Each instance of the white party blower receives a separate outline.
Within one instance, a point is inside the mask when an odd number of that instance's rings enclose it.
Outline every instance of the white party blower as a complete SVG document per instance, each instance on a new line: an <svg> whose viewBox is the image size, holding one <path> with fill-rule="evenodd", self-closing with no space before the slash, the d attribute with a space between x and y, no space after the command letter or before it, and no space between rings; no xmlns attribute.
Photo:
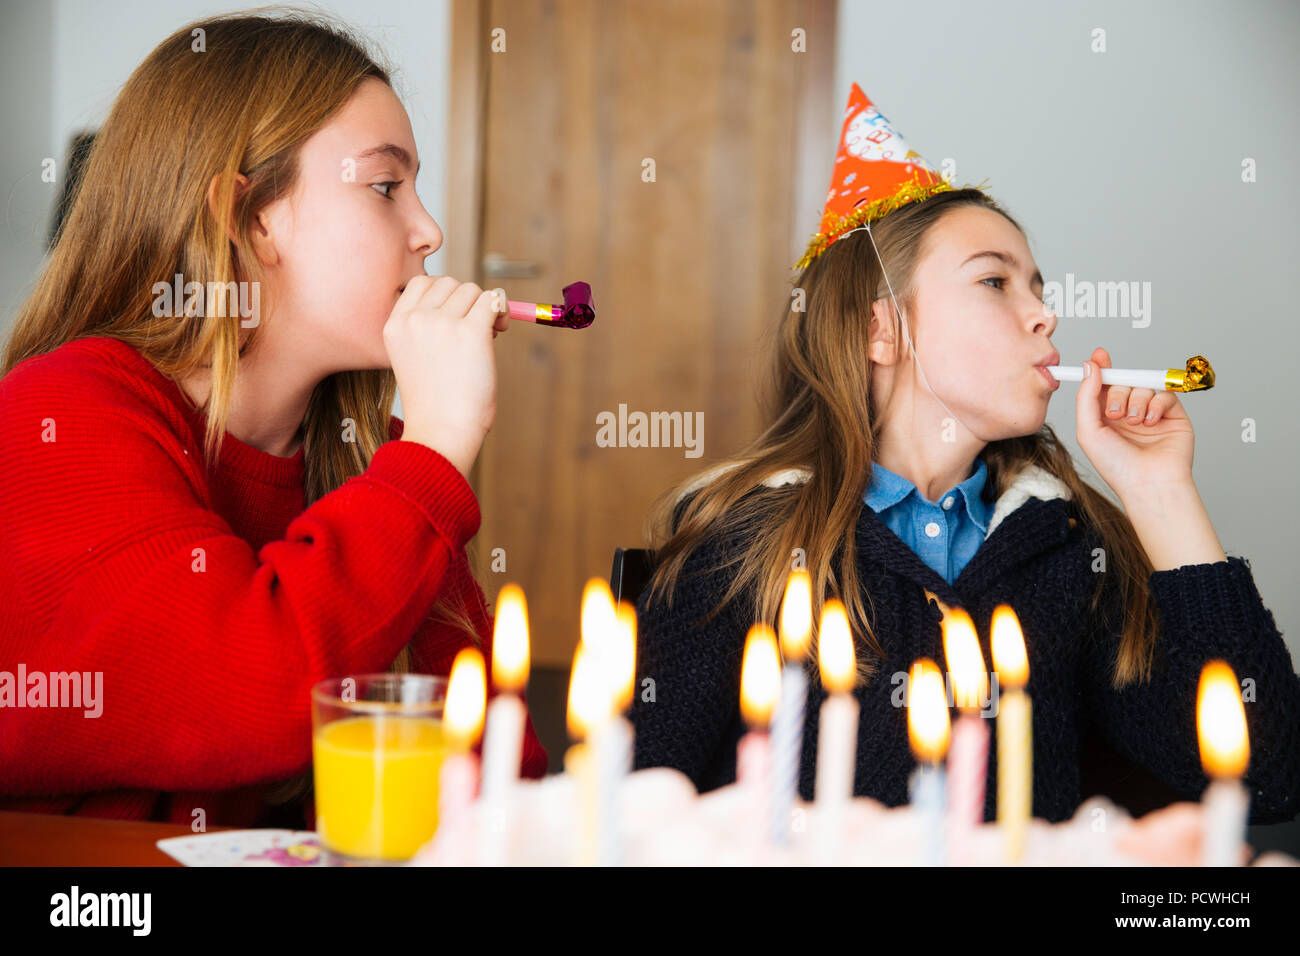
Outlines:
<svg viewBox="0 0 1300 956"><path fill-rule="evenodd" d="M1101 369L1101 382L1105 385L1118 385L1162 391L1166 390L1188 392L1212 388L1215 383L1215 374L1210 364L1203 356L1198 355L1188 359L1184 369L1125 369L1107 368ZM1083 367L1045 366L1047 372L1059 381L1078 382L1083 380Z"/></svg>

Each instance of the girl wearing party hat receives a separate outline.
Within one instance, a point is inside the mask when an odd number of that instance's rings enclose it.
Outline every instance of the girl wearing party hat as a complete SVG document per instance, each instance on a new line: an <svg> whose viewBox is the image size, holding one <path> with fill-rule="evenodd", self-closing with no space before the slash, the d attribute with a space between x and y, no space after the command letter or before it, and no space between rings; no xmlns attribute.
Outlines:
<svg viewBox="0 0 1300 956"><path fill-rule="evenodd" d="M1033 714L1033 814L1055 821L1069 818L1080 801L1079 744L1088 727L1183 798L1196 799L1205 787L1194 715L1200 669L1215 657L1256 682L1257 697L1248 709L1252 758L1247 775L1254 823L1291 819L1300 811L1300 684L1285 645L1243 559L1226 557L1192 480L1193 429L1175 394L1101 384L1099 370L1111 364L1105 349L1094 350L1074 402L1078 444L1124 506L1122 511L1080 477L1070 455L1044 420L1059 383L1044 370L1060 363L1051 341L1058 320L1042 301L1043 283L1020 225L979 187L955 188L931 169L854 84L821 225L800 262L791 308L778 329L765 432L739 456L667 495L652 516L657 571L640 600L640 678L655 680L654 701L635 704L636 766L673 765L706 791L734 779L736 743L745 729L738 709L741 653L753 621L774 623L789 571L803 565L812 577L815 614L827 596L844 600L855 632L861 708L855 791L894 806L905 802L912 761L896 678L921 656L944 661L939 608L959 605L973 616L987 663L991 612L1002 603L1018 612L1027 646ZM799 778L800 796L812 800L821 686L814 671L810 676ZM984 818L996 813L991 761Z"/></svg>

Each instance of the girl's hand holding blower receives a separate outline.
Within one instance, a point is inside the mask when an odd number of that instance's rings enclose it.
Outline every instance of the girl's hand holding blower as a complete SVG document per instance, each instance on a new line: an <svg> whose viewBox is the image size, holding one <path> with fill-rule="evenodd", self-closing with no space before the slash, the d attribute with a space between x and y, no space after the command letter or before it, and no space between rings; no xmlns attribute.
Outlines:
<svg viewBox="0 0 1300 956"><path fill-rule="evenodd" d="M383 338L397 382L406 419L402 439L424 444L443 454L466 478L493 422L496 408L496 372L492 340L498 332L508 329L507 306L496 293L451 277L418 275L408 281L383 329Z"/></svg>

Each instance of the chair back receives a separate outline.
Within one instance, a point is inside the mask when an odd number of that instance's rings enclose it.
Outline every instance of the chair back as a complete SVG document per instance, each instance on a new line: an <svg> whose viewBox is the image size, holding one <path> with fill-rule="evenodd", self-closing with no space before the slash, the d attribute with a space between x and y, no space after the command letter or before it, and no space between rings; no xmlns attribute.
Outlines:
<svg viewBox="0 0 1300 956"><path fill-rule="evenodd" d="M610 581L610 585L615 601L626 601L631 604L635 604L640 594L649 581L654 569L650 558L651 552L646 549L619 549L614 552Z"/></svg>

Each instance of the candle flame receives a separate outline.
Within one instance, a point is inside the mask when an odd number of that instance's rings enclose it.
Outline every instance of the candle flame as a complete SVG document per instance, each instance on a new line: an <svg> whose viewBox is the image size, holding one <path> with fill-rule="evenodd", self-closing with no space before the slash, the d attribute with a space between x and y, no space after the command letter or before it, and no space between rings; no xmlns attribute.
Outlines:
<svg viewBox="0 0 1300 956"><path fill-rule="evenodd" d="M911 747L917 760L937 763L944 758L949 743L950 722L943 676L936 663L928 658L921 658L914 663L909 676L908 701L908 724Z"/></svg>
<svg viewBox="0 0 1300 956"><path fill-rule="evenodd" d="M600 685L608 697L611 711L624 709L620 704L625 698L630 704L631 694L630 683L634 680L635 662L635 625L633 624L632 646L628 648L628 639L625 635L626 623L620 623L611 590L603 579L590 578L584 588L581 612L581 643L585 645L592 659L592 666L598 675Z"/></svg>
<svg viewBox="0 0 1300 956"><path fill-rule="evenodd" d="M942 623L945 658L954 689L955 704L964 711L979 709L988 692L988 680L985 664L974 624L968 613L960 608L949 608L944 615Z"/></svg>
<svg viewBox="0 0 1300 956"><path fill-rule="evenodd" d="M995 670L1002 685L1012 689L1023 687L1028 679L1027 654L1019 621L1012 608L1004 604L995 609L992 619L991 647Z"/></svg>
<svg viewBox="0 0 1300 956"><path fill-rule="evenodd" d="M799 661L806 657L811 640L812 622L812 602L811 579L807 571L801 569L792 571L788 578L780 615L780 648L785 659Z"/></svg>
<svg viewBox="0 0 1300 956"><path fill-rule="evenodd" d="M498 596L494 625L492 655L492 681L496 689L507 692L514 692L523 688L527 682L529 673L530 648L526 601L523 590L517 584L509 583L504 586Z"/></svg>
<svg viewBox="0 0 1300 956"><path fill-rule="evenodd" d="M1197 729L1202 764L1207 774L1219 778L1240 778L1249 763L1249 743L1243 702L1239 683L1232 668L1223 660L1212 660L1203 667L1199 681L1197 705Z"/></svg>
<svg viewBox="0 0 1300 956"><path fill-rule="evenodd" d="M760 729L768 726L779 697L781 667L776 638L770 627L764 624L756 624L750 628L743 653L741 687L741 709L744 719L751 728Z"/></svg>
<svg viewBox="0 0 1300 956"><path fill-rule="evenodd" d="M612 637L614 632L616 612L612 593L607 582L599 578L590 578L584 588L581 607L581 639L594 647L608 642Z"/></svg>
<svg viewBox="0 0 1300 956"><path fill-rule="evenodd" d="M567 715L567 724L570 737L575 740L583 740L610 715L611 698L599 661L585 642L580 641L576 651L570 680Z"/></svg>
<svg viewBox="0 0 1300 956"><path fill-rule="evenodd" d="M856 664L853 640L846 610L842 602L837 599L830 599L825 604L822 611L818 643L819 666L823 685L830 693L847 693L852 691L856 675Z"/></svg>
<svg viewBox="0 0 1300 956"><path fill-rule="evenodd" d="M614 694L614 711L620 713L626 711L631 704L634 692L636 665L637 622L635 609L630 603L619 601L616 610L615 644L612 663L611 676Z"/></svg>
<svg viewBox="0 0 1300 956"><path fill-rule="evenodd" d="M483 727L486 704L486 672L484 659L480 651L472 647L466 647L459 651L452 665L444 708L443 722L450 749L460 752L468 751L477 742Z"/></svg>

